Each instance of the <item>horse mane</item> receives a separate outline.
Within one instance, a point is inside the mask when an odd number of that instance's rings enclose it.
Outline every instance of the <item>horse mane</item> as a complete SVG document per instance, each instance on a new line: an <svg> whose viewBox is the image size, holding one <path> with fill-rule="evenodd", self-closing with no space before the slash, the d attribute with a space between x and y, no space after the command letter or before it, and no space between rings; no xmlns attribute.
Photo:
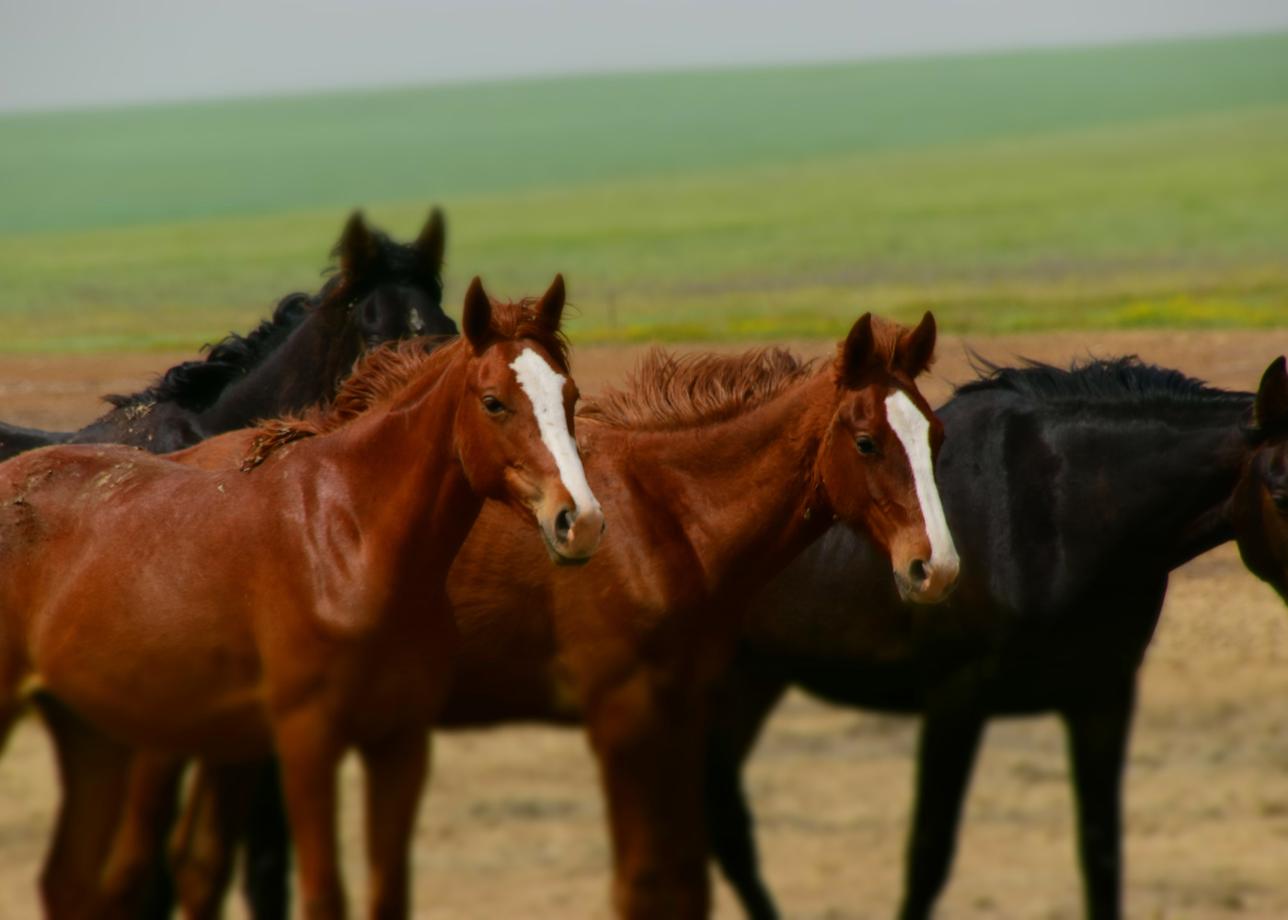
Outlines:
<svg viewBox="0 0 1288 920"><path fill-rule="evenodd" d="M261 464L278 448L295 441L336 431L374 407L391 401L414 381L432 373L436 374L466 346L463 338L420 337L386 343L361 356L331 402L317 405L297 415L270 420L260 424L253 435L250 450L240 466L244 472ZM559 370L568 373L568 344L562 332L551 330L538 320L534 309L536 298L509 303L492 302L492 330L497 337L505 340L530 339L537 341L557 364Z"/></svg>
<svg viewBox="0 0 1288 920"><path fill-rule="evenodd" d="M246 335L231 333L216 344L203 346L204 359L185 361L169 369L152 384L139 392L130 395L110 394L102 398L117 409L172 400L189 409L207 408L233 380L243 375L258 364L281 343L282 339L296 328L308 314L315 301L308 294L292 293L280 300L271 316Z"/></svg>
<svg viewBox="0 0 1288 920"><path fill-rule="evenodd" d="M624 388L609 388L596 397L584 400L577 415L611 427L641 430L669 430L689 428L736 417L773 399L793 384L816 373L818 361L805 361L782 347L768 347L734 355L706 354L678 355L653 347L629 376Z"/></svg>
<svg viewBox="0 0 1288 920"><path fill-rule="evenodd" d="M368 289L393 279L406 279L428 290L441 302L442 282L439 274L428 270L414 245L398 243L383 232L372 229L371 236L376 246L375 270L366 272L363 278L354 279L338 272L339 243L331 252L332 264L323 272L330 275L317 294L291 293L279 301L271 316L246 335L231 333L219 342L203 346L204 358L183 362L171 368L145 389L131 395L109 394L103 399L117 409L172 401L189 410L198 411L208 408L231 383L257 366L314 310L322 311L335 304L346 306Z"/></svg>
<svg viewBox="0 0 1288 920"><path fill-rule="evenodd" d="M1073 362L1067 369L1025 358L1020 367L1004 367L972 354L972 364L979 377L955 388L956 395L995 391L1009 391L1041 401L1060 404L1111 403L1129 406L1166 404L1244 406L1253 398L1250 393L1220 389L1176 370L1141 361L1137 355Z"/></svg>

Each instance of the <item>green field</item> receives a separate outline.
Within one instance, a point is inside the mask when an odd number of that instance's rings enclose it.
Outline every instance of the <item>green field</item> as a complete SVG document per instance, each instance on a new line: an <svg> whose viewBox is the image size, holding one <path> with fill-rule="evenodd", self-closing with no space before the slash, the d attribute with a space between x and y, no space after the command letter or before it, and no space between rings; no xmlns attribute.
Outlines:
<svg viewBox="0 0 1288 920"><path fill-rule="evenodd" d="M984 330L1149 325L1288 325L1288 34L1260 37L977 56L892 60L808 68L582 78L236 102L0 117L0 349L49 351L193 345L249 324L286 291L313 287L346 211L357 204L397 236L413 234L431 201L445 205L449 219L448 297L455 300L472 274L482 273L496 294L531 294L563 270L579 312L572 328L575 340L835 335L866 307L905 318L931 306L951 330Z"/></svg>

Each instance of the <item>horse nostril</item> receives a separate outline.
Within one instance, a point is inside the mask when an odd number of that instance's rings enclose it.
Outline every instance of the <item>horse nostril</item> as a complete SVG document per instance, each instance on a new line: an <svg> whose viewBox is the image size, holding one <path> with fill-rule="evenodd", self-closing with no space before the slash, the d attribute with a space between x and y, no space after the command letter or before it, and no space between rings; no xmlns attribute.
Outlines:
<svg viewBox="0 0 1288 920"><path fill-rule="evenodd" d="M909 566L908 573L910 581L915 585L919 587L925 585L929 580L929 575L927 563L923 560L919 559L915 559Z"/></svg>
<svg viewBox="0 0 1288 920"><path fill-rule="evenodd" d="M573 525L576 519L576 514L573 510L564 508L557 514L555 524L556 537L559 543L566 543L570 536Z"/></svg>

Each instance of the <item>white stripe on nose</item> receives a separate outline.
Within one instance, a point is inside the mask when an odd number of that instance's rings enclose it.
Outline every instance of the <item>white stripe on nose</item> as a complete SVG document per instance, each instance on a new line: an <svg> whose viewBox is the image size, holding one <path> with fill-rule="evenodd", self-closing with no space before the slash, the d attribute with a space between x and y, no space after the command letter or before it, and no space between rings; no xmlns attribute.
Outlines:
<svg viewBox="0 0 1288 920"><path fill-rule="evenodd" d="M958 555L942 507L934 476L929 436L930 422L904 392L896 391L885 399L887 421L901 442L908 457L913 475L915 488L932 551L930 565L932 569L947 568L955 572L959 566Z"/></svg>
<svg viewBox="0 0 1288 920"><path fill-rule="evenodd" d="M567 378L556 372L534 349L526 348L510 365L520 386L531 401L541 438L554 459L563 484L574 501L578 513L594 510L599 511L600 507L589 486L577 448L568 429L562 392Z"/></svg>

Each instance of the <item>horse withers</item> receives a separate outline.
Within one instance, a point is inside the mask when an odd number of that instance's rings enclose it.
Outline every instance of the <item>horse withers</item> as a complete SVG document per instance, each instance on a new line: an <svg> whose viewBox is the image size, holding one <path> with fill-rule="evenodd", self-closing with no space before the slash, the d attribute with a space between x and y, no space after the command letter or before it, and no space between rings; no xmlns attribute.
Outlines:
<svg viewBox="0 0 1288 920"><path fill-rule="evenodd" d="M0 722L7 728L32 690L55 697L62 718L50 719L68 789L99 792L65 805L67 834L57 838L44 874L46 906L51 916L82 916L94 910L98 878L77 873L87 859L94 867L115 828L130 747L224 760L279 756L306 913L309 917L338 917L345 912L335 840L336 768L344 751L357 747L367 771L369 898L374 916L401 916L408 911L407 848L427 762L426 738L449 684L457 630L446 595L446 573L486 498L494 498L539 527L542 545L559 561L582 562L598 548L604 517L585 479L571 427L575 399L559 324L565 297L561 278L541 300L513 305L492 303L476 278L465 298L462 338L431 353L418 341L375 352L362 363L329 408L210 439L169 460L124 447L70 444L32 452L0 465Z"/></svg>

